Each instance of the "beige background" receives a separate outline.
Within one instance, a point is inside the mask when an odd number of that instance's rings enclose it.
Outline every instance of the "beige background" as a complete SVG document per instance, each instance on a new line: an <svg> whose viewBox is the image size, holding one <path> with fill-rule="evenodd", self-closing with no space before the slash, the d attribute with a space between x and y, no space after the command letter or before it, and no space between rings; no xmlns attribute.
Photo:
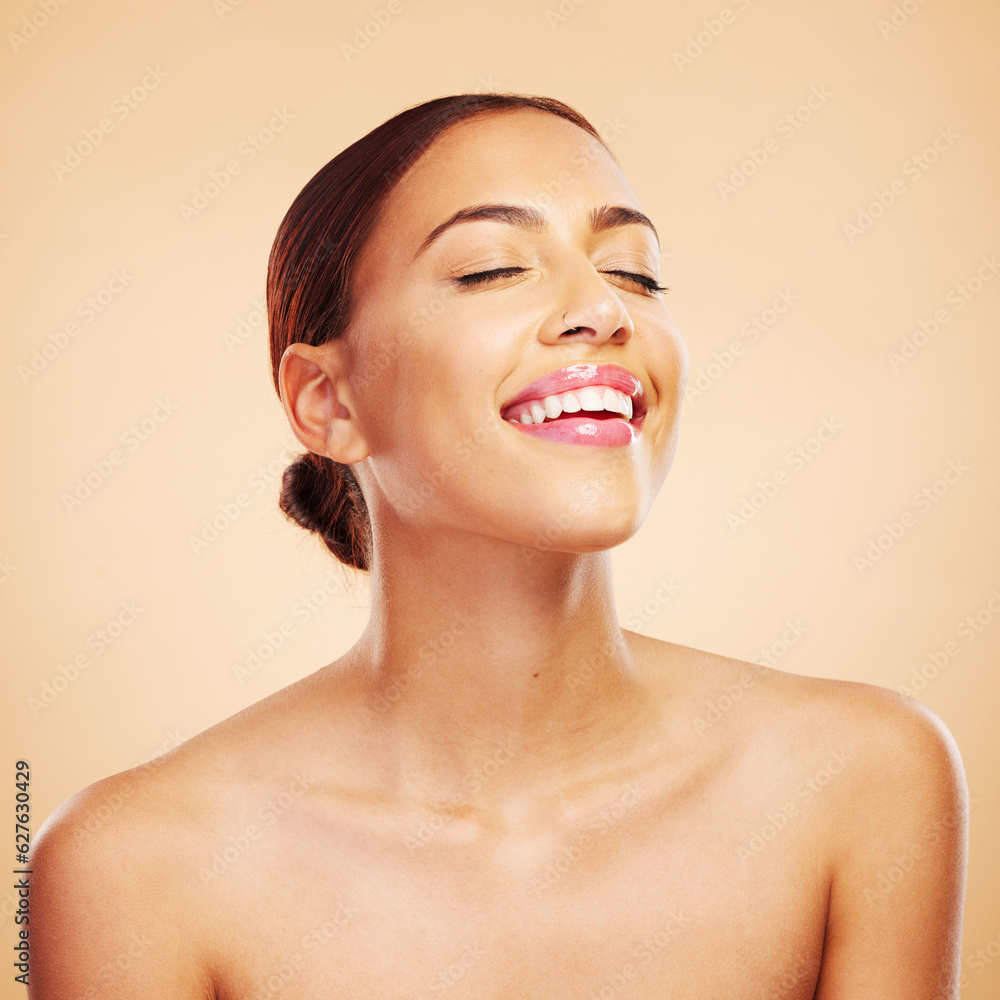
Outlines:
<svg viewBox="0 0 1000 1000"><path fill-rule="evenodd" d="M304 182L339 150L405 106L447 93L508 88L567 100L605 132L664 241L667 300L707 388L686 402L677 463L644 528L613 554L622 623L670 640L749 659L770 646L781 670L900 686L937 650L956 651L918 693L948 724L962 749L974 802L963 967L969 1000L1000 994L1000 797L996 783L1000 576L997 555L1000 276L956 293L1000 247L1000 133L998 125L1000 6L987 0L905 0L892 0L641 2L517 0L500 5L453 0L399 0L364 49L344 50L384 0L345 3L185 0L155 6L105 0L0 4L3 160L0 252L3 280L0 361L4 480L0 549L5 761L31 761L34 827L79 787L150 757L328 662L351 645L366 621L365 583L351 589L323 548L276 513L276 484L293 442L269 379L261 301L268 249L281 217ZM242 684L232 669L286 621L284 645ZM889 356L942 308L945 322L898 371ZM781 469L786 481L744 525L726 519ZM796 300L754 343L743 331L782 291ZM895 202L859 234L843 228L897 180ZM889 521L906 529L869 568L856 562ZM756 147L768 157L727 195L719 187ZM105 119L105 135L75 167L67 152ZM278 110L285 118L257 152L245 144ZM0 889L4 949L10 951L12 891ZM103 651L98 631L121 614L128 623ZM191 541L218 515L219 536L195 552ZM98 487L78 504L67 497L91 473ZM181 210L205 187L216 195L194 214ZM711 367L735 341L744 351L727 368ZM776 124L814 95L797 128ZM210 185L231 160L240 167L221 191ZM0 996L23 996L4 972ZM810 442L825 419L837 432ZM981 610L979 631L958 630Z"/></svg>

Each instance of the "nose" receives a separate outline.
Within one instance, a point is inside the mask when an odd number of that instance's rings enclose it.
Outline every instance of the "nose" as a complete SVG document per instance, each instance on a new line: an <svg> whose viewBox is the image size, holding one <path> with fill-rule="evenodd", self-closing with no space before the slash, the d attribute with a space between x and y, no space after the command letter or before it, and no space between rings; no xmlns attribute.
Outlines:
<svg viewBox="0 0 1000 1000"><path fill-rule="evenodd" d="M621 298L588 260L577 270L572 279L562 283L550 315L539 331L539 338L546 343L562 343L578 341L599 345L606 342L625 343L634 333L633 322Z"/></svg>

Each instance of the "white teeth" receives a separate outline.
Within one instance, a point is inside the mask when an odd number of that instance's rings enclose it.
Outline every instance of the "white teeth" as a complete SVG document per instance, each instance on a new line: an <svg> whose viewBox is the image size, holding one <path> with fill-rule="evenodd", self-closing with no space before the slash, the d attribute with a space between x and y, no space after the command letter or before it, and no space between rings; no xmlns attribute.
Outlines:
<svg viewBox="0 0 1000 1000"><path fill-rule="evenodd" d="M574 391L569 391L561 395L561 399L563 412L572 413L577 412L582 408L578 397Z"/></svg>
<svg viewBox="0 0 1000 1000"><path fill-rule="evenodd" d="M538 424L558 419L563 413L572 414L581 411L595 412L603 410L624 416L629 421L633 417L633 400L624 392L609 386L597 385L547 396L539 400L529 400L513 409L514 415L506 418L511 422L525 424Z"/></svg>

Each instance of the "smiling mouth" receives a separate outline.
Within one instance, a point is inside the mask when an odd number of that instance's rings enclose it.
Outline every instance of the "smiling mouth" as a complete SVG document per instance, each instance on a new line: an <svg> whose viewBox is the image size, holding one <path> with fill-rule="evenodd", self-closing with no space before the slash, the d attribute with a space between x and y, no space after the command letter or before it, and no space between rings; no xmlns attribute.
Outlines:
<svg viewBox="0 0 1000 1000"><path fill-rule="evenodd" d="M500 417L521 434L553 443L613 447L630 445L639 433L645 420L647 408L643 386L639 378L626 368L616 363L574 363L546 373L530 383L500 407Z"/></svg>
<svg viewBox="0 0 1000 1000"><path fill-rule="evenodd" d="M507 406L500 415L509 422L528 425L552 422L579 414L594 419L622 419L633 422L633 400L629 395L610 386L595 384L576 389L552 394L536 399L530 399ZM636 418L642 417L640 413L635 413Z"/></svg>

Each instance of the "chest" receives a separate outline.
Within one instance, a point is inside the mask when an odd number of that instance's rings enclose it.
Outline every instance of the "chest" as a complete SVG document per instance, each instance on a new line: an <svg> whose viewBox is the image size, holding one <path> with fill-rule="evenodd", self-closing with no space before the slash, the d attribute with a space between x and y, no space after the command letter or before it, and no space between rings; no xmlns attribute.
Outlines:
<svg viewBox="0 0 1000 1000"><path fill-rule="evenodd" d="M422 838L419 830L394 830L391 836L340 830L335 849L307 823L288 829L280 851L262 850L233 887L237 932L222 942L222 1000L364 998L438 996L484 1000L699 997L811 999L823 949L828 882L809 823L782 822L776 815L748 825L719 810L687 810L683 817L656 820L637 807L632 813L608 814L552 836L492 839L454 818Z"/></svg>

